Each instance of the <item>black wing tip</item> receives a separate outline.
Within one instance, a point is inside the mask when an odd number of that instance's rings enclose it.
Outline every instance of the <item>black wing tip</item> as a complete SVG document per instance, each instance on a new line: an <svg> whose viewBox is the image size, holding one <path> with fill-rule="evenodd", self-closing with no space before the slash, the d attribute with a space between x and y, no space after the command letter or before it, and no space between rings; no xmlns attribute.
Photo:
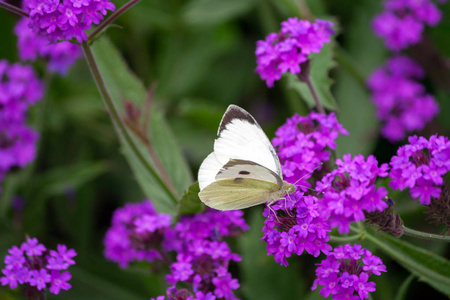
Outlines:
<svg viewBox="0 0 450 300"><path fill-rule="evenodd" d="M218 131L218 136L220 136L220 134L232 120L237 119L244 120L250 123L251 124L258 124L251 114L242 108L236 105L232 104L227 108L227 109L222 118Z"/></svg>

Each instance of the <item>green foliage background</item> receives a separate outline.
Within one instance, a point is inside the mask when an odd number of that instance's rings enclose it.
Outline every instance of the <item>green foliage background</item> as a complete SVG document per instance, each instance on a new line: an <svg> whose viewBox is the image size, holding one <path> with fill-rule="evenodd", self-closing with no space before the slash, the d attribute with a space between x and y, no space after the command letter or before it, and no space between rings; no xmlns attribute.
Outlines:
<svg viewBox="0 0 450 300"><path fill-rule="evenodd" d="M311 106L309 95L286 77L269 90L255 72L255 42L278 30L280 22L290 17L304 15L294 0L143 0L117 20L92 47L117 107L123 112L123 99L142 104L147 87L158 82L149 132L155 148L181 195L195 179L200 162L211 152L219 121L227 106L232 103L244 107L254 115L269 136L294 113L307 114ZM78 252L77 265L71 268L73 289L57 297L50 295L48 299L148 299L165 293L164 274L152 274L146 265L135 265L125 270L104 259L102 238L109 225L112 212L124 203L140 201L150 194L161 211L176 214L176 205L159 192L151 178L141 170L127 147L120 142L84 60L80 59L65 78L47 75L42 61L34 64L47 85L45 99L30 110L30 124L40 132L39 155L33 164L8 176L3 182L0 203L0 256L4 257L8 248L23 242L26 234L36 237L49 248L55 248L58 243L64 243ZM306 2L314 16L334 20L337 28L336 40L314 60L318 69L315 83L327 108L335 110L340 121L351 135L338 139L338 156L347 153L375 154L379 161L387 163L400 144L394 145L379 137L379 129L364 81L373 69L383 63L389 53L371 31L370 20L381 8L381 2L370 0L314 0ZM242 284L237 296L247 299L324 299L317 292L311 293L310 287L314 278L314 264L320 261L308 255L290 259L289 268L282 267L266 256L265 245L261 240L262 207L255 207L244 211L251 230L232 242L235 251L243 255L243 261L231 267ZM447 298L426 284L420 272L414 277L386 252L378 251L370 242L362 243L384 259L389 272L374 279L377 284L377 292L372 295L373 299L443 299ZM427 136L436 132L448 136L450 122L447 116L450 111L450 84L435 79L448 75L449 70L437 65L425 65L429 76L426 82L428 91L435 95L441 107L440 116L420 134ZM398 205L397 209L408 226L425 231L438 233L442 230L426 223L422 208L405 193L391 193ZM450 3L439 6L444 14L441 24L425 31L433 50L450 59ZM0 57L13 62L19 61L13 29L18 17L0 9ZM444 257L449 256L449 247L444 243L423 242L403 237L406 241ZM450 272L447 259L437 266L434 261L422 264L442 274ZM0 299L20 299L20 293L0 286ZM23 212L12 209L12 198L17 195L25 200ZM419 58L431 54L410 49L410 54ZM420 253L407 252L418 261L423 259ZM126 2L121 0L114 2L118 8Z"/></svg>

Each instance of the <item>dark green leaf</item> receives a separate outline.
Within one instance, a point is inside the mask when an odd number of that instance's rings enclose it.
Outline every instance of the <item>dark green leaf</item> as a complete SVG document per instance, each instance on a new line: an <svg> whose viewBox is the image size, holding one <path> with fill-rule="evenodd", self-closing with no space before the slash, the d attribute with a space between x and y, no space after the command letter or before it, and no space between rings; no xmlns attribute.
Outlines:
<svg viewBox="0 0 450 300"><path fill-rule="evenodd" d="M219 0L198 0L196 1L191 1L187 7L183 16L187 24L194 25L206 25L210 26L214 24L222 23L239 16L251 9L254 3L254 0L229 0L225 1Z"/></svg>
<svg viewBox="0 0 450 300"><path fill-rule="evenodd" d="M329 43L325 44L319 53L311 54L309 58L311 66L310 67L310 79L313 86L322 105L329 110L337 110L338 108L335 100L330 90L333 80L330 79L329 74L330 71L336 64L333 58L333 50L336 42L332 41ZM294 89L307 104L310 108L315 107L315 101L306 83L299 81L296 75L286 73L288 87Z"/></svg>
<svg viewBox="0 0 450 300"><path fill-rule="evenodd" d="M184 194L179 204L178 210L178 214L179 216L187 214L192 214L201 212L205 209L205 205L200 201L198 194L200 191L198 182L193 183L189 188Z"/></svg>
<svg viewBox="0 0 450 300"><path fill-rule="evenodd" d="M139 108L143 108L143 104L146 96L146 90L142 84L129 69L124 61L117 51L106 38L102 38L93 45L93 51L102 75L112 97L116 107L123 116L124 100L130 101ZM163 166L168 174L171 181L175 187L179 196L185 191L192 181L190 172L173 136L164 119L161 113L152 108L150 115L149 130L150 135L149 140ZM132 169L136 178L145 194L152 200L156 208L161 212L172 214L176 214L176 204L173 199L161 186L139 159L134 150L129 145L121 135L122 150ZM153 160L149 153L146 145L129 131L140 152L144 157L146 162L156 170L157 169Z"/></svg>
<svg viewBox="0 0 450 300"><path fill-rule="evenodd" d="M287 267L282 266L275 262L273 256L267 256L266 243L260 240L262 236L261 230L264 218L259 208L252 208L249 220L250 230L243 235L239 239L242 258L241 267L243 275L243 284L241 289L245 296L244 298L252 300L277 299L300 299L305 290L305 284L299 271L301 267L295 256L288 259L290 265Z"/></svg>
<svg viewBox="0 0 450 300"><path fill-rule="evenodd" d="M353 71L356 68L362 71L362 76L367 77L375 68L383 63L386 51L380 39L374 36L369 21L373 16L380 3L375 1L365 1L363 6L354 11L355 18L348 26L346 32L347 39L344 41L342 47L347 47L348 51L345 55L355 64L355 68L350 69L341 63L337 69L336 90L336 96L340 110L337 115L340 123L348 130L349 136L339 136L337 143L338 158L346 153L367 155L372 152L374 146L377 141L379 126L375 116L375 109L369 97L369 94L364 84L364 78L357 77ZM343 54L337 51L338 57Z"/></svg>
<svg viewBox="0 0 450 300"><path fill-rule="evenodd" d="M377 236L369 235L367 235L368 240L372 242L388 254L396 261L402 265L412 273L418 277L418 279L427 283L439 291L450 297L450 262L446 259L431 252L418 247L409 243L386 234L381 234Z"/></svg>

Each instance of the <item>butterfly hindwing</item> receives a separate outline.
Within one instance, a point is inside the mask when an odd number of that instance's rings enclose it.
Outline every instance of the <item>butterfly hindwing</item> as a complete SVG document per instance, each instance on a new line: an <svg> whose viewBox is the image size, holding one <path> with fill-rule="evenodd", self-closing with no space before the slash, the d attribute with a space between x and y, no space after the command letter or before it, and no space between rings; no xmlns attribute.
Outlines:
<svg viewBox="0 0 450 300"><path fill-rule="evenodd" d="M279 187L275 183L246 178L236 177L238 178L218 180L204 188L199 194L200 199L208 206L220 210L237 210L264 203L269 200L271 193L278 191Z"/></svg>
<svg viewBox="0 0 450 300"><path fill-rule="evenodd" d="M237 178L245 178L266 181L275 184L279 187L281 187L283 183L282 179L274 172L269 169L254 162L244 160L230 159L228 163L224 165L221 169L217 174L215 178L217 180Z"/></svg>

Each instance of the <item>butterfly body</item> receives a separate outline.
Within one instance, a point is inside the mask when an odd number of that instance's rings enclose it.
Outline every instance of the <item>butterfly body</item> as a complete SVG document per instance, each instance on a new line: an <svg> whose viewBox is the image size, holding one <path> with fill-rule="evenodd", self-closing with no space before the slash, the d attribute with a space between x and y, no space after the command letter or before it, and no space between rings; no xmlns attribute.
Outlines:
<svg viewBox="0 0 450 300"><path fill-rule="evenodd" d="M233 210L245 208L267 202L272 202L282 198L288 194L296 191L295 186L283 180L279 159L270 142L255 119L247 112L238 106L230 105L223 117L218 130L218 136L214 144L214 150L203 162L200 168L198 177L200 189L199 197L206 205L219 210Z"/></svg>

